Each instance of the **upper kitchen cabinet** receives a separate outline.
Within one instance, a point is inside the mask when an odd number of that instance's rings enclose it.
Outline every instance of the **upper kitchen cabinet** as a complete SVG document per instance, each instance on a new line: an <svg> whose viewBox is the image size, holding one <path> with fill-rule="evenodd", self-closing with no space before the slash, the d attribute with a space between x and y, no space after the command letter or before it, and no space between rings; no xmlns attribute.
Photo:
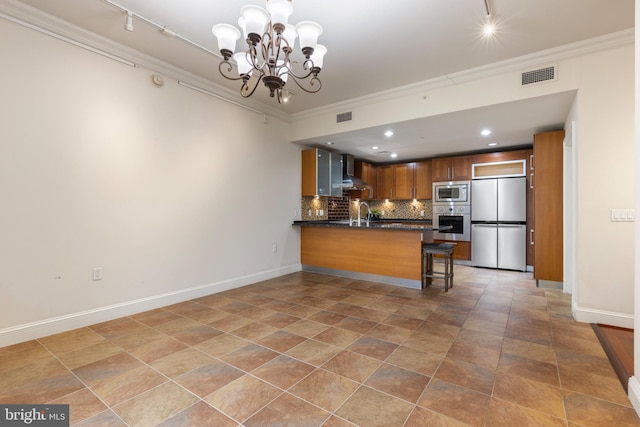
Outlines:
<svg viewBox="0 0 640 427"><path fill-rule="evenodd" d="M360 179L370 187L364 190L350 190L350 197L367 200L368 199L375 199L377 191L377 171L376 167L369 163L362 161L354 161L354 175Z"/></svg>
<svg viewBox="0 0 640 427"><path fill-rule="evenodd" d="M487 163L506 162L516 160L529 160L531 152L527 149L519 149L521 150L504 151L475 154L471 156L473 164Z"/></svg>
<svg viewBox="0 0 640 427"><path fill-rule="evenodd" d="M383 166L377 166L377 198L382 199L388 199L393 198L394 188L394 174L393 165L387 165Z"/></svg>
<svg viewBox="0 0 640 427"><path fill-rule="evenodd" d="M414 173L415 163L407 163L405 164L397 164L392 166L392 173L394 182L391 199L412 199L414 191Z"/></svg>
<svg viewBox="0 0 640 427"><path fill-rule="evenodd" d="M530 176L530 184L533 188L534 220L533 236L534 256L534 279L539 280L563 282L563 149L564 131L553 131L534 135L532 176Z"/></svg>
<svg viewBox="0 0 640 427"><path fill-rule="evenodd" d="M415 191L414 195L416 199L432 199L432 161L428 160L415 163L415 172L414 176L415 180Z"/></svg>
<svg viewBox="0 0 640 427"><path fill-rule="evenodd" d="M455 157L437 158L432 160L432 181L438 181L471 180L471 174L472 156L457 156Z"/></svg>
<svg viewBox="0 0 640 427"><path fill-rule="evenodd" d="M324 150L314 148L302 151L302 196L340 196L342 193L341 182L342 184L342 161L341 157Z"/></svg>
<svg viewBox="0 0 640 427"><path fill-rule="evenodd" d="M378 167L378 198L402 200L405 199L430 199L432 191L431 184L431 161L416 162L381 166Z"/></svg>
<svg viewBox="0 0 640 427"><path fill-rule="evenodd" d="M343 167L343 157L335 153L330 153L330 196L337 197L341 197L342 195Z"/></svg>

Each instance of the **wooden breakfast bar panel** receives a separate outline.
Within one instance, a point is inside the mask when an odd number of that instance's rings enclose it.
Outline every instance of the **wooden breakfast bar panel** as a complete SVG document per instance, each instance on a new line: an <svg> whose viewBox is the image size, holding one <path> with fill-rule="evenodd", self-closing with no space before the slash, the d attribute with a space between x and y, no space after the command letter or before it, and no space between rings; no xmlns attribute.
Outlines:
<svg viewBox="0 0 640 427"><path fill-rule="evenodd" d="M371 274L414 280L421 280L421 264L422 230L395 230L376 228L355 227L351 228L313 227L301 226L301 263L304 265Z"/></svg>

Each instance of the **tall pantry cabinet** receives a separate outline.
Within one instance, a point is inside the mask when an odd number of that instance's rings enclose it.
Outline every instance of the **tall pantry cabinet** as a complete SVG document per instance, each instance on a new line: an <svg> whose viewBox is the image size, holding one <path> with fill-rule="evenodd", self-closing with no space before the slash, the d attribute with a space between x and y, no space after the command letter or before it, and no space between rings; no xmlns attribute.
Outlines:
<svg viewBox="0 0 640 427"><path fill-rule="evenodd" d="M534 200L534 225L530 231L531 237L531 242L534 246L534 277L537 281L541 280L559 282L563 282L563 143L565 132L562 130L543 133L534 135L533 154L533 160L531 170L530 184L533 188Z"/></svg>

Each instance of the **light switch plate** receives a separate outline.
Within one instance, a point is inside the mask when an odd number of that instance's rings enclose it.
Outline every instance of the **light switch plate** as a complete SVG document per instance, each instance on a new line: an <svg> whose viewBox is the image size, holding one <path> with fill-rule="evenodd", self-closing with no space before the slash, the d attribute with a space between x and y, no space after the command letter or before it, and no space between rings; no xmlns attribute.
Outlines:
<svg viewBox="0 0 640 427"><path fill-rule="evenodd" d="M611 209L611 222L635 222L635 209Z"/></svg>

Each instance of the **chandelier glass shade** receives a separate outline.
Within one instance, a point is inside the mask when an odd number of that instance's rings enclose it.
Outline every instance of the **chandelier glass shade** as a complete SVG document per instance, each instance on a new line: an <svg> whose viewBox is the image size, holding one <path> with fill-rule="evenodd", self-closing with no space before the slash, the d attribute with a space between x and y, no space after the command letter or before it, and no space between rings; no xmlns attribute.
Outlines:
<svg viewBox="0 0 640 427"><path fill-rule="evenodd" d="M258 6L250 5L241 8L241 15L238 21L241 31L229 24L217 24L211 30L217 39L219 51L223 58L218 67L222 76L231 80L243 80L240 92L243 97L251 97L261 80L268 89L270 97L276 97L279 102L288 102L289 92L284 86L291 80L302 90L309 93L317 93L323 86L318 76L323 65L323 58L327 51L326 47L316 42L322 31L322 27L315 22L304 21L294 25L287 22L293 11L291 0L266 0L266 10ZM292 65L300 62L291 57L294 51L297 39L302 54L300 70L295 72ZM246 42L246 50L236 52L236 42L242 36ZM234 72L234 65L238 73Z"/></svg>

